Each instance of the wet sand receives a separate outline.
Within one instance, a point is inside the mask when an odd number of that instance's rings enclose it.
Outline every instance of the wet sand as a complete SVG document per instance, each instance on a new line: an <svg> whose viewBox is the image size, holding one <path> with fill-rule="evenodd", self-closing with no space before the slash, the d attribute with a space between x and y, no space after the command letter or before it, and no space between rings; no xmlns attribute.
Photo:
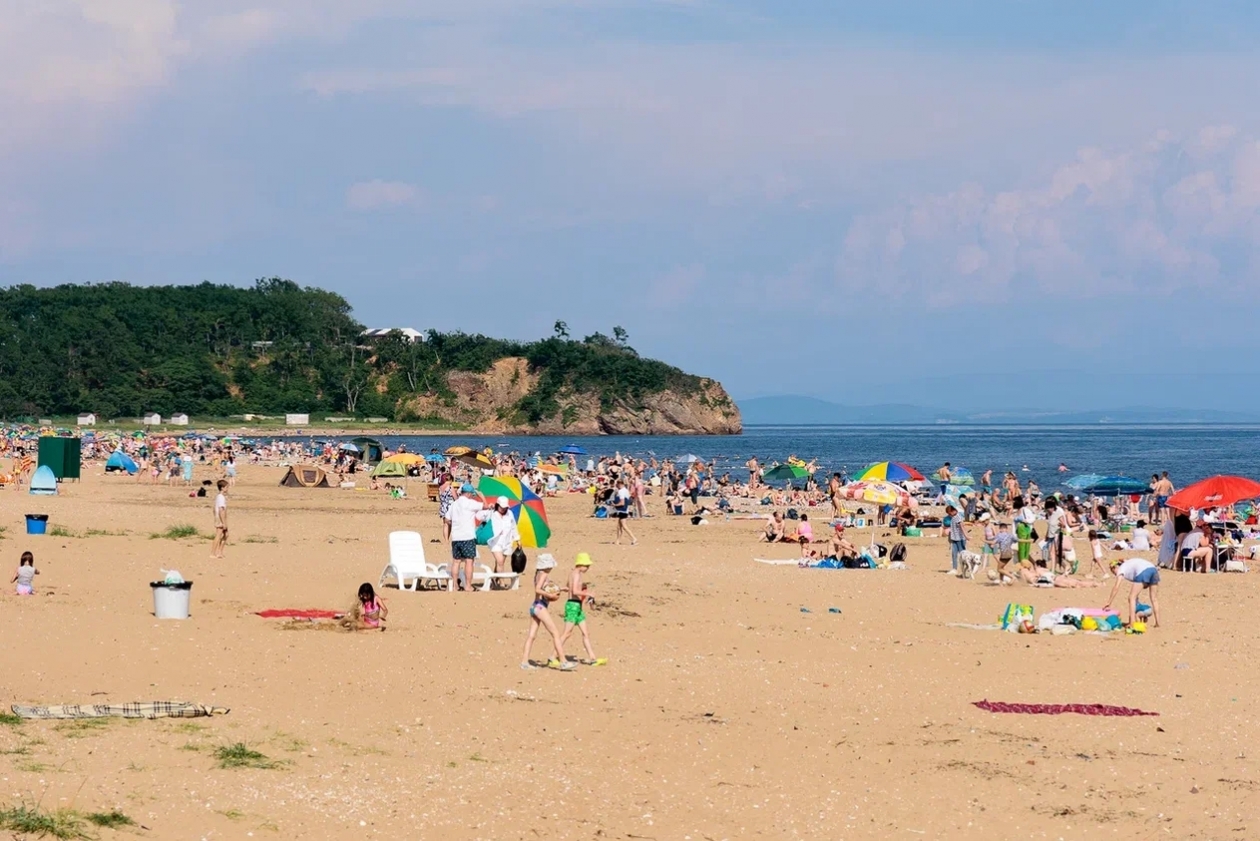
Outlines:
<svg viewBox="0 0 1260 841"><path fill-rule="evenodd" d="M364 492L278 488L281 469L245 467L230 500L232 539L225 561L209 560L209 539L151 539L149 535L186 522L209 533L211 500L91 472L54 499L0 490L8 577L25 547L37 554L37 596L17 598L7 580L0 604L0 702L91 703L178 699L231 707L229 716L192 720L0 724L1 803L126 812L153 838L731 839L754 838L1247 838L1260 836L1257 589L1260 575L1164 575L1162 628L1140 636L1028 636L948 627L948 622L990 624L1011 600L1036 607L1101 606L1108 592L1001 587L949 578L946 544L936 536L912 540L907 571L821 571L753 564L752 557L794 557L795 550L755 543L756 521L718 521L702 528L664 515L633 523L639 546L613 546L613 522L591 519L586 496L549 500L560 581L579 550L593 553L590 580L602 599L589 618L597 652L611 663L570 673L519 670L529 590L466 594L387 592L388 632L351 634L253 616L264 608L346 608L363 580L375 583L387 559L386 534L398 528L437 534L436 505L418 496L399 501ZM1159 711L1159 718L993 715L970 705L981 699L1044 703L1099 702ZM155 621L148 582L171 567L194 581L191 620ZM219 769L212 751L240 741L282 764L272 769ZM76 536L27 537L21 516L37 510ZM425 542L432 558L446 560L447 546ZM534 657L551 652L541 637Z"/></svg>

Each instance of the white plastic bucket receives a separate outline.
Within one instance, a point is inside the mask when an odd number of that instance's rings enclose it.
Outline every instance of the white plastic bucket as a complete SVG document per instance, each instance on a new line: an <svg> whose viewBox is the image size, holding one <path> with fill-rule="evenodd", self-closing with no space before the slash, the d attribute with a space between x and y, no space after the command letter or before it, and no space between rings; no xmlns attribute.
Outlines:
<svg viewBox="0 0 1260 841"><path fill-rule="evenodd" d="M190 596L192 581L186 581L179 584L168 584L164 582L151 582L154 602L154 616L159 619L188 619L190 615Z"/></svg>

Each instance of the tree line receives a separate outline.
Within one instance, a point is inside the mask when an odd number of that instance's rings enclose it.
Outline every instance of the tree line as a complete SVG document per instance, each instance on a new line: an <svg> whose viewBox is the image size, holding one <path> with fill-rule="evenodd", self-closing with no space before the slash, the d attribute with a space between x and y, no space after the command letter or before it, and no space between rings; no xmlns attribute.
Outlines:
<svg viewBox="0 0 1260 841"><path fill-rule="evenodd" d="M411 420L408 399L421 394L453 398L447 376L452 371L483 372L504 356L525 358L539 382L512 410L517 421L534 422L559 412L565 395L595 393L606 406L617 402L632 408L645 396L668 389L692 394L704 381L661 362L642 358L629 346L627 332L616 326L611 337L597 333L575 341L562 321L556 323L554 336L536 342L518 342L456 332L428 331L424 341L410 342L398 332L368 341L342 295L269 277L246 287L211 284L141 287L118 283L37 288L26 284L0 290L0 417L7 419L92 412L103 418L137 417L147 411L224 417L247 412L278 414L286 412L337 413Z"/></svg>

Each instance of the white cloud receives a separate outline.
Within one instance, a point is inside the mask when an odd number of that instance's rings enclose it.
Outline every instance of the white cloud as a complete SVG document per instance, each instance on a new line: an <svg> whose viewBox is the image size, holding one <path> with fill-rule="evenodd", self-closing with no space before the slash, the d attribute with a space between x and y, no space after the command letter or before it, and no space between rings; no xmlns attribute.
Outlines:
<svg viewBox="0 0 1260 841"><path fill-rule="evenodd" d="M405 182L372 180L353 184L346 190L346 204L351 209L359 211L380 210L416 204L421 196L418 188Z"/></svg>
<svg viewBox="0 0 1260 841"><path fill-rule="evenodd" d="M950 193L918 196L890 209L858 217L846 232L836 268L841 288L924 300L935 306L999 300L1030 292L1088 297L1132 290L1155 291L1228 285L1260 288L1260 144L1228 126L1206 129L1181 142L1162 132L1136 149L1112 152L1084 148L1074 160L1051 171L1041 184L994 193L972 183Z"/></svg>

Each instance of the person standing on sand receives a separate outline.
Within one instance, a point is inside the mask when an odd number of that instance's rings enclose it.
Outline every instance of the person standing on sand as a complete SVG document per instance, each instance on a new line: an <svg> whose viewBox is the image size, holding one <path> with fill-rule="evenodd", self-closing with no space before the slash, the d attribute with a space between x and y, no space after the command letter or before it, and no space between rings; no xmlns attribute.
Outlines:
<svg viewBox="0 0 1260 841"><path fill-rule="evenodd" d="M555 566L555 560L551 554L542 554L537 557L534 581L534 597L528 612L531 620L520 667L524 670L532 670L538 668L529 660L533 644L540 626L546 629L551 636L556 656L547 663L548 667L568 671L574 670L575 666L568 661L564 653L561 636L549 612L550 603L558 599L563 591L549 582L549 575Z"/></svg>
<svg viewBox="0 0 1260 841"><path fill-rule="evenodd" d="M833 518L839 518L842 513L841 500L840 496L842 483L841 482L841 476L838 472L833 474L828 484L828 493L832 509Z"/></svg>
<svg viewBox="0 0 1260 841"><path fill-rule="evenodd" d="M470 483L463 483L460 497L452 502L447 512L446 519L450 525L450 539L452 563L450 569L451 583L449 588L452 592L459 583L459 574L462 567L463 583L458 589L473 591L473 564L477 551L476 531L478 523L488 519L491 515L481 499L475 497L476 490Z"/></svg>
<svg viewBox="0 0 1260 841"><path fill-rule="evenodd" d="M632 547L637 544L637 539L625 522L630 514L631 499L630 494L623 481L618 479L611 499L613 506L613 516L616 522L616 532L615 543L619 545L623 534L629 535Z"/></svg>
<svg viewBox="0 0 1260 841"><path fill-rule="evenodd" d="M952 479L952 471L950 462L946 461L937 472L940 484L940 490L941 494L945 494Z"/></svg>
<svg viewBox="0 0 1260 841"><path fill-rule="evenodd" d="M211 558L221 559L224 557L224 550L228 537L227 491L229 482L221 478L217 483L218 494L215 499L213 512L214 532Z"/></svg>
<svg viewBox="0 0 1260 841"><path fill-rule="evenodd" d="M1162 512L1165 507L1168 500L1174 493L1175 489L1170 479L1167 471L1164 471L1154 486L1153 489L1155 496L1155 510L1152 514L1152 523L1159 522L1162 520ZM1160 516L1157 520L1157 514Z"/></svg>
<svg viewBox="0 0 1260 841"><path fill-rule="evenodd" d="M749 471L749 490L759 487L760 473L760 465L757 458L754 456L747 461L746 466Z"/></svg>
<svg viewBox="0 0 1260 841"><path fill-rule="evenodd" d="M584 647L589 659L581 661L584 665L603 666L609 661L605 658L597 658L593 650L586 622L585 608L593 606L594 598L590 590L584 583L584 574L588 571L592 561L588 553L582 552L577 555L569 581L569 597L565 605L565 630L561 638L561 644L565 644L575 628L581 631Z"/></svg>

